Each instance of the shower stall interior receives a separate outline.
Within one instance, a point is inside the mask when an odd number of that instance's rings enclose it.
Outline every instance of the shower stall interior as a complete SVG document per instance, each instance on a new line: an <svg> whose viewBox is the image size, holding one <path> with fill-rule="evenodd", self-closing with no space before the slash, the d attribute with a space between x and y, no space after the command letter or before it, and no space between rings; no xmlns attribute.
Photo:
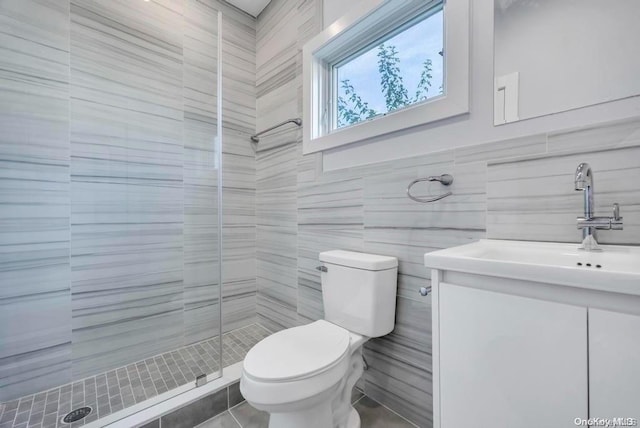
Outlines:
<svg viewBox="0 0 640 428"><path fill-rule="evenodd" d="M73 426L85 424L145 402L166 398L195 386L195 378L205 374L210 381L220 375L222 367L241 360L249 347L269 333L258 325L236 323L237 330L222 327L223 251L222 193L223 143L227 133L250 136L256 121L241 117L232 103L223 99L224 85L234 80L224 74L225 66L241 69L240 44L255 45L250 18L216 0L8 0L0 2L0 404L0 427L63 426L65 415L91 412ZM223 55L233 55L233 61L223 61Z"/></svg>

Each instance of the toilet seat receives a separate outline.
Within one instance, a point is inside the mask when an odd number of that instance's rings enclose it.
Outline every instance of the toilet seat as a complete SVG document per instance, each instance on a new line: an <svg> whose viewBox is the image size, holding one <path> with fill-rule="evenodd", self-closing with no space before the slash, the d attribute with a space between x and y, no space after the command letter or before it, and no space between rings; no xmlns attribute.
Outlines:
<svg viewBox="0 0 640 428"><path fill-rule="evenodd" d="M316 400L324 400L331 396L347 374L352 348L350 344L352 337L347 330L321 319L313 323L280 331L264 339L253 347L245 357L240 385L243 396L256 408L273 412L286 409L290 410L299 405L310 406Z"/></svg>
<svg viewBox="0 0 640 428"><path fill-rule="evenodd" d="M309 324L280 331L262 340L250 350L245 358L243 367L246 375L254 380L262 382L288 382L313 377L331 369L349 354L350 344L350 333L345 329L322 319Z"/></svg>

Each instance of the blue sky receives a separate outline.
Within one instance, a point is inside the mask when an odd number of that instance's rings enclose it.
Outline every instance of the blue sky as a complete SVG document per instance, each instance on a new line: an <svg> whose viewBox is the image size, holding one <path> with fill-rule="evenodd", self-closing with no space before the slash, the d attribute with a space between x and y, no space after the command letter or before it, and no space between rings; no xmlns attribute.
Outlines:
<svg viewBox="0 0 640 428"><path fill-rule="evenodd" d="M405 86L408 91L410 98L414 96L419 81L423 63L429 57L432 61L432 85L426 96L430 97L438 95L443 76L443 58L439 53L443 48L443 12L439 11L433 15L385 42L385 45L396 45L400 61L399 65ZM385 102L380 87L380 79L378 69L377 46L348 63L338 69L338 81L348 79L363 100L369 103L369 107L381 113L386 112ZM343 90L339 87L339 95L344 96Z"/></svg>

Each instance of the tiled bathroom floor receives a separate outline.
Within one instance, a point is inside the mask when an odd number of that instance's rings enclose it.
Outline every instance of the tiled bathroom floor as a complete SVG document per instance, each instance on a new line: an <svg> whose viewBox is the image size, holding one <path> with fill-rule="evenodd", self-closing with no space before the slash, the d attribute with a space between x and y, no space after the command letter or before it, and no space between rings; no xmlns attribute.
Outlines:
<svg viewBox="0 0 640 428"><path fill-rule="evenodd" d="M416 428L414 425L360 392L356 390L352 397L353 405L360 415L362 428ZM197 426L197 428L267 428L269 419L267 413L255 409L245 401L237 406Z"/></svg>
<svg viewBox="0 0 640 428"><path fill-rule="evenodd" d="M48 428L77 427L133 405L195 380L196 376L203 374L210 374L218 371L219 343L217 337L147 359L53 389L0 404L0 428ZM223 367L233 364L243 359L250 348L259 341L271 333L259 324L252 325L231 331L223 335ZM70 410L89 405L94 411L81 421L70 424L62 424L61 420Z"/></svg>

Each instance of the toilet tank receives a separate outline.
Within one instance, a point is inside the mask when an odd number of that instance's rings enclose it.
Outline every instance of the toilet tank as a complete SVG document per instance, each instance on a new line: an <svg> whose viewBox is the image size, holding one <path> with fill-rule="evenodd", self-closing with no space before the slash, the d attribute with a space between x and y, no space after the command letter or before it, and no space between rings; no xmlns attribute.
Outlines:
<svg viewBox="0 0 640 428"><path fill-rule="evenodd" d="M397 259L393 257L338 250L334 250L320 253L319 258L323 264L321 276L325 319L350 331L370 337L379 337L387 334L394 330L397 286Z"/></svg>

